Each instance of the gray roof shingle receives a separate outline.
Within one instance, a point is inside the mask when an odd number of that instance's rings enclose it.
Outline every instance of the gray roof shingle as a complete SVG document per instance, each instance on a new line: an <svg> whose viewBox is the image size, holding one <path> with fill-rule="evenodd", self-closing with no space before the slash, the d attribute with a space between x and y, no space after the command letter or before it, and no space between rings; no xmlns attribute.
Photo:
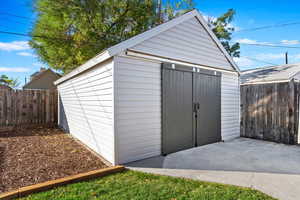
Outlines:
<svg viewBox="0 0 300 200"><path fill-rule="evenodd" d="M291 64L274 66L261 68L250 70L242 71L241 74L241 84L248 84L261 82L280 81L290 80L294 78L296 74L300 72L300 63L296 63L298 64Z"/></svg>

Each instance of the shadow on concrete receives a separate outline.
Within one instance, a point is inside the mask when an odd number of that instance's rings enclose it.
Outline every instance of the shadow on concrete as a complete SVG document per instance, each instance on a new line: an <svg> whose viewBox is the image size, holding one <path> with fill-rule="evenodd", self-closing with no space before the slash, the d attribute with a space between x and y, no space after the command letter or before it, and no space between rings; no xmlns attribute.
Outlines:
<svg viewBox="0 0 300 200"><path fill-rule="evenodd" d="M127 167L132 168L170 169L191 170L205 170L220 171L243 172L256 172L269 173L292 174L300 174L300 147L293 145L287 145L264 141L244 138L238 138L231 141L212 144L194 148L178 152L164 156L158 156L126 164Z"/></svg>
<svg viewBox="0 0 300 200"><path fill-rule="evenodd" d="M155 156L157 157L147 158L149 159L145 159L138 161L125 164L127 165L125 166L130 167L147 168L163 168L163 164L165 159L165 156Z"/></svg>

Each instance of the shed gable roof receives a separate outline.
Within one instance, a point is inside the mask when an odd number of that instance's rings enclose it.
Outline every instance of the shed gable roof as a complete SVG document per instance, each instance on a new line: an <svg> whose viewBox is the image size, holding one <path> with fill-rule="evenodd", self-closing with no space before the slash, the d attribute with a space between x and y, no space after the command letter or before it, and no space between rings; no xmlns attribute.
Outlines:
<svg viewBox="0 0 300 200"><path fill-rule="evenodd" d="M297 75L300 73L300 63L296 64L291 64L274 66L261 68L250 70L248 70L241 72L241 83L244 84L253 84L257 83L274 82L286 81L291 80Z"/></svg>
<svg viewBox="0 0 300 200"><path fill-rule="evenodd" d="M155 36L144 41L129 49L129 51L133 51L139 53L155 56L168 59L182 61L195 64L224 70L222 69L233 71L235 70L224 54L196 17L193 17Z"/></svg>
<svg viewBox="0 0 300 200"><path fill-rule="evenodd" d="M240 70L231 57L227 52L221 43L214 34L208 26L204 19L197 10L192 10L192 11L160 25L145 32L137 35L131 38L113 46L107 49L85 63L64 76L55 82L55 85L65 81L82 72L96 65L97 64L131 48L147 40L156 36L165 31L170 29L179 24L189 19L196 18L211 38L212 39L235 71L239 72Z"/></svg>

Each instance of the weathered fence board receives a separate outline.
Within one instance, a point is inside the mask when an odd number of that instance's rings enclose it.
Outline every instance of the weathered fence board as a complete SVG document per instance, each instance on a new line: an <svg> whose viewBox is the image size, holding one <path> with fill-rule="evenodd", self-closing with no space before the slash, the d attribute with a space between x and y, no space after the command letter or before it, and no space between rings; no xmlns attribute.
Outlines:
<svg viewBox="0 0 300 200"><path fill-rule="evenodd" d="M0 89L0 128L11 126L27 125L40 124L45 124L52 125L57 124L57 95L58 95L56 90L14 90Z"/></svg>
<svg viewBox="0 0 300 200"><path fill-rule="evenodd" d="M299 98L300 87L298 82L290 81L291 82L247 85L241 85L241 136L278 142L288 144L297 144L298 140Z"/></svg>

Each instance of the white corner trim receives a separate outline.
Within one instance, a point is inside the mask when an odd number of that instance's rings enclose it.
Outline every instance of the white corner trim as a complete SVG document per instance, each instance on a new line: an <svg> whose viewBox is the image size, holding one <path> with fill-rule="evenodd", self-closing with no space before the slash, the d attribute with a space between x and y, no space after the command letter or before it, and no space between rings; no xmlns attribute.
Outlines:
<svg viewBox="0 0 300 200"><path fill-rule="evenodd" d="M116 70L116 62L114 58L112 61L112 94L113 92L112 99L112 104L113 102L112 111L112 119L113 137L113 141L114 149L113 147L114 157L114 165L118 164L119 160L118 147L117 135L115 134L117 133L116 128L116 106L117 98L116 100L117 95L116 95L117 93L115 85L116 85L116 74L115 76Z"/></svg>
<svg viewBox="0 0 300 200"><path fill-rule="evenodd" d="M153 62L157 61L161 63L162 62L166 62L174 64L182 65L192 67L203 69L213 70L216 71L229 73L234 74L238 74L238 72L234 71L220 69L212 67L200 65L198 64L190 63L182 61L175 60L170 58L164 58L153 55L145 54L144 53L130 50L127 50L126 52L126 56L129 57L134 57L138 59L141 59Z"/></svg>

